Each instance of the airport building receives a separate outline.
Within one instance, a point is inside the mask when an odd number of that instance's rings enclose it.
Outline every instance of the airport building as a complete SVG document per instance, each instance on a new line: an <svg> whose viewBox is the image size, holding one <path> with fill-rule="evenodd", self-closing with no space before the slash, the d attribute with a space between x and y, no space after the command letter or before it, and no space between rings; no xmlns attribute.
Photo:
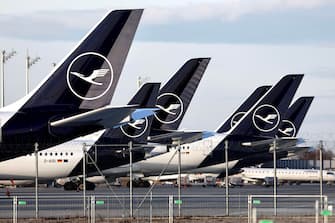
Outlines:
<svg viewBox="0 0 335 223"><path fill-rule="evenodd" d="M278 169L279 168L299 169L319 169L320 167L320 161L318 160L309 160L289 159L281 159L283 160L278 160L276 164ZM335 167L335 160L333 159L331 160L323 160L323 169L327 170L330 169L334 169ZM273 168L273 163L274 162L270 161L265 163L261 166L264 168Z"/></svg>

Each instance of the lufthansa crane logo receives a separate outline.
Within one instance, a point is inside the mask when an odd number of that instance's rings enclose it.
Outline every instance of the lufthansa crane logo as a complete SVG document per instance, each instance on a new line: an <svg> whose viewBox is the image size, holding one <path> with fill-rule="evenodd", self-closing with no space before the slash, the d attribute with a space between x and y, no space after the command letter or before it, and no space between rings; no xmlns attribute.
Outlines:
<svg viewBox="0 0 335 223"><path fill-rule="evenodd" d="M111 64L106 57L98 53L94 52L86 52L76 57L70 64L67 70L67 83L72 93L78 97L84 100L95 100L100 98L107 93L111 86L113 81L113 69ZM90 91L90 95L86 95L87 93L87 88L90 89L94 87L92 91Z"/></svg>
<svg viewBox="0 0 335 223"><path fill-rule="evenodd" d="M142 136L146 131L148 127L148 120L146 116L144 119L139 119L129 123L126 125L120 127L123 134L131 138L136 138Z"/></svg>
<svg viewBox="0 0 335 223"><path fill-rule="evenodd" d="M269 132L273 131L276 127L278 127L280 120L280 114L278 110L273 106L268 104L263 104L265 105L262 105L256 109L255 110L253 114L252 119L254 126L260 131L265 132Z"/></svg>
<svg viewBox="0 0 335 223"><path fill-rule="evenodd" d="M280 133L276 136L283 137L294 137L296 134L296 128L293 122L292 122L288 120L282 120L281 124L278 130L278 133Z"/></svg>
<svg viewBox="0 0 335 223"><path fill-rule="evenodd" d="M180 97L179 98L176 94L170 93L164 93L157 97L157 105L156 105L160 110L156 113L154 115L156 119L160 122L164 124L170 124L175 122L180 118L183 113L183 111L184 107L183 102Z"/></svg>
<svg viewBox="0 0 335 223"><path fill-rule="evenodd" d="M235 113L231 119L230 124L231 128L247 113L245 112L237 112L236 115Z"/></svg>

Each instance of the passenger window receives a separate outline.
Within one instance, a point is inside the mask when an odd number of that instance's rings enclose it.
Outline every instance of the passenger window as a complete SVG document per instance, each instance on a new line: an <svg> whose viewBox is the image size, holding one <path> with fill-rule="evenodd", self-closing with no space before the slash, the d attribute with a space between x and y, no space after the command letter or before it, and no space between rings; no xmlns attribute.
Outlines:
<svg viewBox="0 0 335 223"><path fill-rule="evenodd" d="M51 156L54 154L51 152L50 155Z"/></svg>

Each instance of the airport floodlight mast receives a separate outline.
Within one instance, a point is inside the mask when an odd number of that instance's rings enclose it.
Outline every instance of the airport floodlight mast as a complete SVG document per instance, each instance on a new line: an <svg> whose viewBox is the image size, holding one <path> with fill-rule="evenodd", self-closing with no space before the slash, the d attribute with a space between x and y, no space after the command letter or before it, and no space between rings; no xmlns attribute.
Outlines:
<svg viewBox="0 0 335 223"><path fill-rule="evenodd" d="M17 53L15 50L11 50L8 54L5 50L2 50L1 54L0 63L0 86L1 90L0 103L0 107L4 107L5 103L4 90L4 67L5 63Z"/></svg>
<svg viewBox="0 0 335 223"><path fill-rule="evenodd" d="M28 53L28 52L27 50L26 65L26 95L28 94L30 90L29 89L30 87L29 84L30 86L29 82L30 84L29 77L29 71L30 67L36 63L40 60L40 57L31 58Z"/></svg>

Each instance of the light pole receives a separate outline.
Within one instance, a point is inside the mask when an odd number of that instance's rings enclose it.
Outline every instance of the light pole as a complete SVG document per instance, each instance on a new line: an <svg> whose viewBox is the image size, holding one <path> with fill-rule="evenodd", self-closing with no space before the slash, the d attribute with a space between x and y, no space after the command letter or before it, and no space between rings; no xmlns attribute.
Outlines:
<svg viewBox="0 0 335 223"><path fill-rule="evenodd" d="M130 162L129 169L130 167L129 172L129 214L130 218L133 218L133 159L132 155L133 143L132 141L129 141L128 145L129 149L129 164Z"/></svg>
<svg viewBox="0 0 335 223"><path fill-rule="evenodd" d="M276 139L274 139L273 144L273 165L274 177L273 181L274 185L273 196L274 194L274 215L277 216L277 177L276 160L276 147L277 147L276 143Z"/></svg>
<svg viewBox="0 0 335 223"><path fill-rule="evenodd" d="M15 50L12 50L12 51L8 53L4 50L1 52L0 65L0 86L1 90L0 103L0 107L4 107L5 103L4 92L4 65L6 61L7 61L17 53Z"/></svg>
<svg viewBox="0 0 335 223"><path fill-rule="evenodd" d="M87 156L86 143L83 143L83 164L82 162L83 176L83 203L84 217L86 217L86 164L87 160L86 159Z"/></svg>
<svg viewBox="0 0 335 223"><path fill-rule="evenodd" d="M28 53L28 52L27 50L26 65L26 96L29 92L29 82L30 84L29 77L29 71L30 67L36 63L40 60L40 57L31 58Z"/></svg>
<svg viewBox="0 0 335 223"><path fill-rule="evenodd" d="M320 205L322 209L324 208L323 199L323 143L321 139L320 144L319 153L319 157L320 161L319 159L320 165L319 163L320 169Z"/></svg>
<svg viewBox="0 0 335 223"><path fill-rule="evenodd" d="M225 180L226 194L226 215L229 216L229 174L228 170L229 172L228 159L228 140L225 140L225 160L226 166L225 164L226 172Z"/></svg>
<svg viewBox="0 0 335 223"><path fill-rule="evenodd" d="M181 139L180 139L176 142L178 142L178 171L178 201L179 199L178 204L178 216L181 217Z"/></svg>
<svg viewBox="0 0 335 223"><path fill-rule="evenodd" d="M38 197L38 145L37 141L34 145L35 151L34 149L35 161L35 218L38 219L39 214Z"/></svg>
<svg viewBox="0 0 335 223"><path fill-rule="evenodd" d="M180 218L181 214L181 206L182 202L181 197L181 142L182 138L180 137L174 137L176 138L172 138L172 144L175 145L176 151L178 154L178 175L177 179L178 193L178 201L177 199L178 207L178 215Z"/></svg>

